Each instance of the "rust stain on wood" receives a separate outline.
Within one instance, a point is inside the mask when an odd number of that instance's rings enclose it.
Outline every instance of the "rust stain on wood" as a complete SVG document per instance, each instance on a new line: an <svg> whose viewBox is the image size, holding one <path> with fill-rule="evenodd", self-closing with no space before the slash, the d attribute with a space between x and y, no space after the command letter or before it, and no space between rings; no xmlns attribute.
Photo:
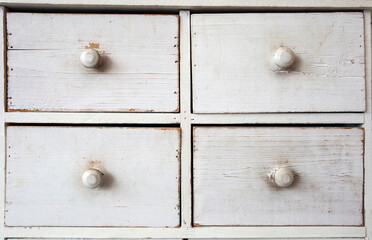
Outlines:
<svg viewBox="0 0 372 240"><path fill-rule="evenodd" d="M96 164L100 163L100 161L90 161L91 164Z"/></svg>
<svg viewBox="0 0 372 240"><path fill-rule="evenodd" d="M88 46L85 46L86 49L93 49L98 48L101 46L99 45L101 44L97 43L90 42Z"/></svg>
<svg viewBox="0 0 372 240"><path fill-rule="evenodd" d="M31 109L33 110L27 109L14 109L10 108L9 103L8 106L8 112L41 112L41 110L37 109Z"/></svg>
<svg viewBox="0 0 372 240"><path fill-rule="evenodd" d="M94 169L98 168L96 169L103 167L101 165L101 161L96 160L96 161L93 160L89 162L89 167L92 168L96 168Z"/></svg>
<svg viewBox="0 0 372 240"><path fill-rule="evenodd" d="M177 130L175 129L180 130L178 128L164 127L155 127L155 129L160 130L166 131L171 130L172 131L173 130Z"/></svg>
<svg viewBox="0 0 372 240"><path fill-rule="evenodd" d="M85 112L83 111L89 112L93 112L96 110L91 108L87 108L85 109L79 109L79 111Z"/></svg>
<svg viewBox="0 0 372 240"><path fill-rule="evenodd" d="M8 101L8 111L9 112L109 112L122 113L129 112L148 113L152 113L156 112L156 111L152 109L148 110L134 109L135 108L116 110L118 111L105 111L107 110L102 111L91 108L82 109L76 110L51 110L45 109L47 110L33 109L19 109L9 108L12 106L9 106L10 105Z"/></svg>
<svg viewBox="0 0 372 240"><path fill-rule="evenodd" d="M178 104L176 110L175 110L172 112L179 113L180 112L179 103L179 97L178 100Z"/></svg>
<svg viewBox="0 0 372 240"><path fill-rule="evenodd" d="M131 112L154 112L156 111L151 109L149 110L142 110L142 111L139 109L130 108L128 111Z"/></svg>

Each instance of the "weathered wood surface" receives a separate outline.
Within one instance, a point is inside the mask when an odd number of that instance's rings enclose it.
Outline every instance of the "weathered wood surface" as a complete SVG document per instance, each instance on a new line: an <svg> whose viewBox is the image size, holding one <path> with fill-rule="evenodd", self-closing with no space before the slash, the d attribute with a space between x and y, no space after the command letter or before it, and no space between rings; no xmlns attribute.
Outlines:
<svg viewBox="0 0 372 240"><path fill-rule="evenodd" d="M52 14L8 13L7 18L8 48L8 110L13 111L83 111L87 112L96 111L119 112L179 112L178 100L179 94L178 15L128 15L86 14ZM80 63L80 54L87 48L92 48L98 51L103 59L103 65L97 69L87 69Z"/></svg>
<svg viewBox="0 0 372 240"><path fill-rule="evenodd" d="M180 131L176 128L140 128L106 127L39 127L16 126L7 128L6 207L5 220L6 226L126 226L175 227L180 224L179 174L180 168ZM97 189L90 189L84 186L81 179L83 173L92 166L103 172L103 185Z"/></svg>
<svg viewBox="0 0 372 240"><path fill-rule="evenodd" d="M193 87L193 112L198 113L298 112L363 112L365 108L365 72L363 14L359 13L259 13L237 14L192 14L192 65ZM274 52L282 46L292 49L296 57L294 64L288 71L281 71L274 69L271 60Z"/></svg>
<svg viewBox="0 0 372 240"><path fill-rule="evenodd" d="M131 11L135 10L146 11L158 11L171 10L175 11L182 10L217 11L227 12L241 10L247 11L256 10L278 10L286 11L286 9L295 10L328 10L351 9L360 10L364 8L368 9L372 9L372 2L369 0L324 0L320 1L308 0L258 0L221 0L217 1L205 0L139 0L132 1L112 0L32 0L1 0L0 4L13 9L24 9L25 7L36 10L45 9L50 9L55 10L56 8L74 10L84 10L88 9L101 10L122 10Z"/></svg>
<svg viewBox="0 0 372 240"><path fill-rule="evenodd" d="M279 127L275 128L265 127L195 127L194 132L194 158L193 162L194 180L194 213L193 217L195 225L348 225L356 226L363 224L363 150L364 131L359 128L295 128ZM294 184L287 188L278 188L269 178L270 171L278 167L289 167L295 174Z"/></svg>

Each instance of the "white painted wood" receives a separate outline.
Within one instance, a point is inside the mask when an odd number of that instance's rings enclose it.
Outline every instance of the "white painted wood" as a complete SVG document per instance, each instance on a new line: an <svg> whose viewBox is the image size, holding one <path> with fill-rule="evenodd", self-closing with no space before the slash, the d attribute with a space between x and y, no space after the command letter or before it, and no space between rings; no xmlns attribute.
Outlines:
<svg viewBox="0 0 372 240"><path fill-rule="evenodd" d="M345 238L309 238L306 240L346 240ZM51 238L48 240L75 240L72 238ZM274 238L277 240L285 240L290 239L295 240L299 240L302 238ZM157 240L161 240L165 239L172 240L180 240L182 239L163 238L154 238ZM363 238L347 238L347 240L360 240L365 239ZM26 238L15 238L15 240L29 240ZM202 240L202 238L189 238L191 240ZM129 240L132 238L118 238L121 240ZM213 238L203 238L205 240L213 240ZM221 238L221 240L228 240L231 238ZM38 238L33 239L36 240L42 240L44 239ZM96 240L100 238L98 238L94 238L90 240ZM107 240L116 239L114 238L108 238ZM267 238L265 239L261 239L264 240L270 239L272 238ZM241 238L244 239L251 239L249 238ZM140 240L146 240L144 239L137 239Z"/></svg>
<svg viewBox="0 0 372 240"><path fill-rule="evenodd" d="M365 238L363 238L309 238L306 240L361 240ZM71 238L50 238L50 240L74 240ZM279 240L288 240L286 239L298 240L302 238L274 238L274 239ZM157 239L163 239L176 240L178 239L166 238L154 238ZM188 238L191 240L201 240L202 238ZM218 239L224 240L228 240L231 238L220 238ZM26 240L28 239L16 238L14 239L17 240ZM120 238L118 239L124 240L131 239L129 238ZM203 238L205 240L211 240L214 238ZM261 240L273 239L273 238L265 238ZM242 240L245 239L251 239L249 238L241 238ZM43 240L39 238L39 239L36 238L35 240ZM91 239L93 240L100 239L98 238L94 238L96 239ZM108 240L112 239L116 239L114 238L109 238ZM179 240L181 240L180 238Z"/></svg>
<svg viewBox="0 0 372 240"><path fill-rule="evenodd" d="M74 240L76 239L70 238L51 238L48 240ZM171 240L181 240L183 239L169 238L155 238L155 240L166 240L164 239ZM16 238L15 240L29 240L24 238L22 238L24 239L20 238ZM122 240L131 240L131 238L119 238ZM93 238L90 240L96 240L99 238ZM44 240L40 238L39 239L35 238L37 239L33 239L35 240ZM112 238L107 238L107 240L110 240L114 238ZM141 238L139 239L136 240L146 240Z"/></svg>
<svg viewBox="0 0 372 240"><path fill-rule="evenodd" d="M363 173L364 133L362 128L339 128L335 127L323 128L253 127L195 127L194 132L194 158L193 162L194 176L194 225L298 225L346 225L358 226L363 224ZM295 175L294 184L288 188L278 188L269 177L272 169L286 167L291 169Z"/></svg>
<svg viewBox="0 0 372 240"><path fill-rule="evenodd" d="M129 236L132 238L230 238L295 238L332 238L365 237L365 227L214 227L178 228L100 228L78 227L63 228L53 227L33 227L29 228L15 227L5 227L5 236L11 238L24 237L33 238L37 237L50 238L56 237L65 238L76 238L84 236L86 238L121 238L124 236Z"/></svg>
<svg viewBox="0 0 372 240"><path fill-rule="evenodd" d="M37 238L63 237L78 238L120 238L124 236L130 238L220 238L294 238L298 237L307 238L316 237L324 239L338 237L366 237L366 227L232 227L214 227L190 228L188 224L182 222L181 228L123 228L59 227L4 227L4 236L8 238L20 237ZM200 115L194 114L181 114L104 113L24 113L16 112L14 113L5 113L8 123L127 123L169 123L178 123L182 120L181 124L183 141L191 138L190 124L258 123L320 123L331 124L335 123L350 124L364 123L364 113L290 114L204 114ZM98 11L111 8L115 10L124 9L128 10L137 9L144 11L157 9L166 11L191 8L199 11L215 9L222 11L251 11L255 9L283 10L304 8L309 9L317 8L323 10L344 8L345 10L358 9L369 4L369 0L352 1L340 0L336 1L332 0L315 1L303 0L294 1L252 0L247 1L235 0L212 1L206 0L178 0L170 1L166 0L146 1L139 0L121 1L100 1L68 0L56 1L52 0L40 1L25 1L19 5L21 1L15 0L9 5L21 7L33 7L39 11L46 8L53 8L62 11L66 9L77 9L81 11L92 9ZM191 86L183 81L188 79L187 74L187 64L186 57L184 57L184 68L182 64L182 45L181 43L180 56L180 76L181 80L180 106L182 112L182 105L187 107L191 100L187 101L187 96ZM190 161L191 154L182 152L182 179L188 179L190 168L184 168ZM181 208L188 210L184 203L189 204L188 196L183 195ZM186 182L182 182L181 194L190 191L184 188L191 185ZM189 143L182 143L182 150L188 149ZM182 220L188 219L188 212L182 214ZM182 43L182 32L180 32L180 42ZM364 126L369 124L368 117ZM179 22L182 26L182 16ZM368 42L365 49L368 51ZM186 52L184 56L190 54ZM368 24L368 20L364 21Z"/></svg>
<svg viewBox="0 0 372 240"><path fill-rule="evenodd" d="M371 239L372 233L372 205L371 201L372 197L372 140L372 95L371 91L372 89L372 50L372 33L371 29L372 17L370 11L364 11L365 23L365 32L366 54L366 76L367 102L367 106L365 114L366 123L363 125L365 129L365 159L364 163L365 171L364 203L365 207L365 219L366 233L369 239Z"/></svg>
<svg viewBox="0 0 372 240"><path fill-rule="evenodd" d="M215 10L226 11L243 10L248 11L254 9L262 9L264 10L277 9L285 11L287 9L299 9L303 10L316 9L330 10L335 9L355 9L359 10L364 8L368 9L372 8L372 2L369 0L290 0L223 0L216 1L206 0L128 0L124 1L120 0L0 0L0 5L3 5L18 9L23 8L53 9L57 8L65 10L66 9L74 9L85 10L90 9L101 10L147 10L178 10L182 9L187 10Z"/></svg>
<svg viewBox="0 0 372 240"><path fill-rule="evenodd" d="M0 6L0 28L1 26L0 35L0 77L1 81L0 88L0 144L0 175L0 197L0 214L0 239L5 240L4 233L4 217L5 207L4 209L5 203L5 165L6 167L5 160L6 149L5 130L4 114L5 106L5 97L6 75L6 65L5 52L6 44L5 23L5 18L6 8Z"/></svg>
<svg viewBox="0 0 372 240"><path fill-rule="evenodd" d="M193 88L193 113L238 113L261 112L363 112L365 108L365 74L363 14L359 12L341 13L259 13L237 14L192 14L192 66ZM296 59L292 67L287 71L273 71L271 59L274 53L281 45L294 51Z"/></svg>
<svg viewBox="0 0 372 240"><path fill-rule="evenodd" d="M178 24L178 15L140 15L74 14L51 14L7 13L8 46L8 111L77 111L90 112L95 111L118 112L178 112L179 85ZM102 59L102 66L97 69L87 69L80 63L80 55L87 47L97 50L100 54Z"/></svg>
<svg viewBox="0 0 372 240"><path fill-rule="evenodd" d="M346 240L346 238L311 238L307 238L307 240ZM302 238L274 238L274 239L279 240L287 240L291 239L292 240L298 240ZM347 238L349 240L361 240L365 238L363 238ZM195 238L193 239L188 239L191 240L202 240L199 238ZM227 240L230 238L222 238L219 240ZM262 239L260 240L263 240L271 239L273 238L266 238ZM240 240L246 239L250 239L248 238L243 238ZM202 239L205 240L213 240L211 239Z"/></svg>
<svg viewBox="0 0 372 240"><path fill-rule="evenodd" d="M149 113L46 113L36 112L38 113L30 112L5 112L5 122L8 123L71 123L94 124L98 123L105 124L125 123L128 124L172 124L180 122L180 114L171 114Z"/></svg>
<svg viewBox="0 0 372 240"><path fill-rule="evenodd" d="M362 113L269 113L265 114L260 113L256 114L191 114L191 122L194 124L250 124L270 123L272 124L281 123L288 124L286 123L299 124L363 124L365 115ZM6 116L7 116L13 113L7 113Z"/></svg>
<svg viewBox="0 0 372 240"><path fill-rule="evenodd" d="M180 133L178 128L71 127L56 127L8 126L7 131L6 205L5 222L7 226L140 226L163 227L176 227L180 224L179 207L179 171ZM88 168L96 168L104 174L102 187L95 189L88 189L81 182L81 176Z"/></svg>
<svg viewBox="0 0 372 240"><path fill-rule="evenodd" d="M76 239L70 238L50 238L50 240L74 240ZM177 239L173 238L175 239L169 238L155 238L155 240L161 240L165 239L170 240L183 240L181 239ZM119 238L122 240L129 240L132 238ZM24 238L25 239L19 238L14 239L17 240L28 240ZM40 238L38 239L33 239L36 240L44 240ZM90 240L95 240L98 238L93 238ZM107 240L110 240L114 238L112 238L107 238ZM139 239L137 240L144 240L146 239Z"/></svg>
<svg viewBox="0 0 372 240"><path fill-rule="evenodd" d="M146 113L59 113L7 112L5 114L5 122L10 123L144 123L148 124L161 123L165 124L180 123L180 114L168 114ZM225 124L229 123L233 124L254 123L295 123L336 124L364 124L364 113L323 113L301 114L297 113L289 114L284 113L282 114L191 114L191 122L195 124Z"/></svg>
<svg viewBox="0 0 372 240"><path fill-rule="evenodd" d="M190 11L180 11L179 15L180 17L180 71L181 109L180 117L181 121L182 140L181 163L181 201L181 227L188 228L192 226L192 188L191 184L192 180L191 170L192 146L191 144L192 138L190 117L191 111L191 73L190 68L191 64L190 51Z"/></svg>

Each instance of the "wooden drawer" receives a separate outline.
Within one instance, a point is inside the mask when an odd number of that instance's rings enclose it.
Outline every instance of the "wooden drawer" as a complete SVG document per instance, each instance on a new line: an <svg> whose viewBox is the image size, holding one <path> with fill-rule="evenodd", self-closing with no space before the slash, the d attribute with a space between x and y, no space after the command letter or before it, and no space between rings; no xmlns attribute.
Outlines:
<svg viewBox="0 0 372 240"><path fill-rule="evenodd" d="M179 86L178 15L116 15L94 14L51 14L7 13L7 27L8 47L7 52L8 74L8 111L78 111L93 112L97 111L114 112L179 112ZM99 68L85 68L81 62L81 54L89 49L93 49L100 54Z"/></svg>
<svg viewBox="0 0 372 240"><path fill-rule="evenodd" d="M73 127L9 126L7 131L6 193L5 220L6 226L116 226L177 227L180 223L179 175L180 167L180 132L178 128L112 127ZM87 186L82 183L82 176L86 174L87 170L103 173L101 186L90 188L94 182L94 174L85 178Z"/></svg>
<svg viewBox="0 0 372 240"><path fill-rule="evenodd" d="M192 14L192 55L193 109L194 113L239 113L262 112L363 112L365 108L365 74L363 14L359 12L338 13L260 13L238 14ZM294 60L292 65L287 67L292 60Z"/></svg>
<svg viewBox="0 0 372 240"><path fill-rule="evenodd" d="M193 167L194 205L193 220L195 226L202 225L341 225L356 226L363 225L363 180L364 130L359 128L351 128L329 127L325 128L303 127L195 127L194 132L194 154ZM290 174L283 174L283 170L289 170L294 176L292 185L285 187L278 187L283 183L290 183L291 178Z"/></svg>

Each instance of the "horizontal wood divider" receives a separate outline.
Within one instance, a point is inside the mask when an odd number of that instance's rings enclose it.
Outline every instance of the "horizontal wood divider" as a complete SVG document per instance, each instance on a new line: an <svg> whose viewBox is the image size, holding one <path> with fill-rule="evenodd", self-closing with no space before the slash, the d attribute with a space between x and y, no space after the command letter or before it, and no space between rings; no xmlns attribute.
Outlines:
<svg viewBox="0 0 372 240"><path fill-rule="evenodd" d="M5 227L5 238L29 237L48 238L56 237L63 238L72 238L84 236L84 238L123 238L123 236L129 236L132 238L217 238L297 238L301 237L308 238L332 238L342 237L344 238L351 237L355 238L360 237L365 237L365 227L207 227L185 228L109 228L105 227L96 228L72 227L68 228L48 227Z"/></svg>
<svg viewBox="0 0 372 240"><path fill-rule="evenodd" d="M94 124L122 124L126 123L131 124L180 124L180 114L158 113L53 113L31 112L5 112L5 123L49 123ZM263 114L190 114L192 124L364 124L364 113L265 113Z"/></svg>

